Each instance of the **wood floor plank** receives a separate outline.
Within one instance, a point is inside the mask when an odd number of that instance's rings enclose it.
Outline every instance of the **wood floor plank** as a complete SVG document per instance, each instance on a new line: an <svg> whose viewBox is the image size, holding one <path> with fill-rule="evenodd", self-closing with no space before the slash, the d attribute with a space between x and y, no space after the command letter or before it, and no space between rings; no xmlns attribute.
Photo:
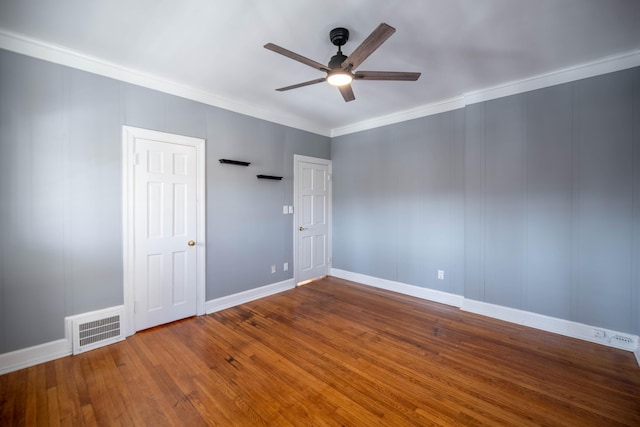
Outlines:
<svg viewBox="0 0 640 427"><path fill-rule="evenodd" d="M304 411L300 411L299 403L303 394L318 393L317 386L312 380L308 382L309 386L299 390L295 388L306 372L299 369L297 365L284 358L278 356L274 351L257 340L252 339L250 334L239 332L232 333L232 341L241 342L248 339L247 344L240 348L234 349L233 355L229 355L227 360L229 364L235 371L232 377L235 385L241 387L248 386L256 389L255 398L263 400L263 397L272 401L267 407L276 411L276 417L282 417L284 412L288 415L294 415L297 422L303 422L307 417ZM216 338L221 341L225 340L224 336ZM254 401L251 403L260 406L259 402ZM264 417L268 422L271 417ZM278 399L273 399L274 395Z"/></svg>
<svg viewBox="0 0 640 427"><path fill-rule="evenodd" d="M47 407L46 417L49 422L50 426L59 426L61 418L59 409L58 404L57 393L57 387L53 387L47 388L47 401L48 409Z"/></svg>
<svg viewBox="0 0 640 427"><path fill-rule="evenodd" d="M184 320L141 332L117 344L0 376L0 424L5 425L59 425L320 426L504 426L639 426L640 418L640 369L631 353L491 319L447 306L333 278L326 278L298 288L208 315Z"/></svg>
<svg viewBox="0 0 640 427"><path fill-rule="evenodd" d="M73 383L75 378L70 370L69 365L70 358L62 358L52 362L55 372L54 382L48 384L50 387L55 385L56 391L56 396L60 419L60 424L68 426L73 425L73 420L78 419L81 410L77 393L77 389Z"/></svg>
<svg viewBox="0 0 640 427"><path fill-rule="evenodd" d="M360 377L365 377L366 380L371 381L373 376L377 379L382 379L385 384L394 384L394 378L398 375L398 370L394 370L394 367L398 367L392 359L384 359L384 352L377 352L377 359L367 365L363 365L367 360L367 351L359 352L355 351L350 356L356 364ZM386 393L399 393L403 391L415 396L425 392L426 388L412 387L416 382L415 376L412 382L408 383L404 382L399 384L397 388L395 387ZM346 342L341 342L340 336L336 335L330 339L337 347L345 348L349 342L349 337ZM360 344L360 349L369 350L370 348L361 339ZM385 345L377 339L373 346L378 345ZM411 407L407 403L404 407ZM391 400L392 404L396 402ZM317 341L319 337L315 337ZM378 366L383 364L383 367Z"/></svg>
<svg viewBox="0 0 640 427"><path fill-rule="evenodd" d="M37 425L37 403L39 386L36 375L37 366L27 368L26 386L25 423L27 425Z"/></svg>
<svg viewBox="0 0 640 427"><path fill-rule="evenodd" d="M16 413L17 405L16 401L20 399L18 388L20 387L19 380L24 370L19 373L14 372L0 376L0 425L14 425L14 413Z"/></svg>

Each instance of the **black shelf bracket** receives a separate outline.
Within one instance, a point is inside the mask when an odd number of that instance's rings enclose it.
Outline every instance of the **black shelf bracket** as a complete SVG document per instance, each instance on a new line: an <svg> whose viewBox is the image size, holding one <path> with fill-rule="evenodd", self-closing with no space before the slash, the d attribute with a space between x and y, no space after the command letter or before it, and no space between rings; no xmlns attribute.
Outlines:
<svg viewBox="0 0 640 427"><path fill-rule="evenodd" d="M249 166L250 164L250 162L239 161L235 160L225 159L219 159L219 162L223 164L231 164L241 166Z"/></svg>
<svg viewBox="0 0 640 427"><path fill-rule="evenodd" d="M260 179L276 180L280 180L283 178L280 176L262 175L257 175L257 178Z"/></svg>

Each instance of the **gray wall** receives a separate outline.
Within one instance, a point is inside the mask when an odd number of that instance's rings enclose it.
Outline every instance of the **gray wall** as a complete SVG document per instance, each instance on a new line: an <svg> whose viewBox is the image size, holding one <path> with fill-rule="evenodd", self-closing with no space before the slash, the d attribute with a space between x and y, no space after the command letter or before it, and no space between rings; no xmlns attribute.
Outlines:
<svg viewBox="0 0 640 427"><path fill-rule="evenodd" d="M458 110L335 138L332 142L333 184L333 267L377 277L462 295L464 291L464 110ZM445 270L444 280L437 280L437 270Z"/></svg>
<svg viewBox="0 0 640 427"><path fill-rule="evenodd" d="M640 71L634 69L469 106L463 109L332 139L270 123L202 104L0 50L0 354L63 338L64 316L122 304L121 126L125 124L207 139L207 300L291 278L292 271L281 272L282 262L292 263L292 215L282 215L282 205L292 205L293 153L333 159L334 191L333 267L457 294L465 297L636 334L640 334ZM249 169L220 164L218 158L236 158L253 162ZM283 175L282 182L257 181L256 173ZM445 269L445 281L437 280L436 270ZM278 265L277 274L270 274L270 264Z"/></svg>
<svg viewBox="0 0 640 427"><path fill-rule="evenodd" d="M282 215L282 205L293 205L293 153L329 159L331 143L328 138L256 119L166 94L0 50L0 354L64 338L64 316L123 304L121 193L122 173L121 126L129 125L206 139L207 195L207 300L292 278L292 271L282 272L282 262L293 263L292 215ZM248 168L220 165L218 158L242 159L253 163ZM261 173L285 176L282 181L258 181L255 175ZM278 265L278 273L270 274L271 263Z"/></svg>
<svg viewBox="0 0 640 427"><path fill-rule="evenodd" d="M334 267L363 274L460 294L473 299L639 335L640 331L640 69L637 68L473 105L460 110L336 138L331 142L334 173ZM454 272L442 281L436 280L436 269Z"/></svg>

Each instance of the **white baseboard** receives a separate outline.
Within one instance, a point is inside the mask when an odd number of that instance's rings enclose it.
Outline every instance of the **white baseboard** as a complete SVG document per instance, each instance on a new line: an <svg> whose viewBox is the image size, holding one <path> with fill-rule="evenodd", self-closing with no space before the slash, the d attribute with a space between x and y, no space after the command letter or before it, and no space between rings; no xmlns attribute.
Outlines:
<svg viewBox="0 0 640 427"><path fill-rule="evenodd" d="M615 348L633 352L640 366L640 340L638 336L543 315L531 312L468 299L458 295L419 287L402 283L337 269L331 269L330 274L335 277L424 299L457 307L462 310L501 320L526 326L554 333ZM594 329L604 333L604 337L595 337ZM632 341L628 343L616 339L615 337L622 337Z"/></svg>
<svg viewBox="0 0 640 427"><path fill-rule="evenodd" d="M7 353L0 354L0 375L15 371L70 355L72 354L71 339L62 339L47 343Z"/></svg>
<svg viewBox="0 0 640 427"><path fill-rule="evenodd" d="M389 280L374 277L333 268L330 271L330 275L339 278L352 281L371 286L403 294L456 307L460 307L464 301L464 297L460 295L445 292Z"/></svg>
<svg viewBox="0 0 640 427"><path fill-rule="evenodd" d="M517 309L497 305L473 300L465 299L461 309L467 311L486 316L562 335L603 345L633 352L638 349L638 336L566 320ZM617 341L614 337L622 337L630 339L630 343ZM594 334L595 330L601 331L605 336L597 337Z"/></svg>
<svg viewBox="0 0 640 427"><path fill-rule="evenodd" d="M284 281L268 285L227 296L207 301L206 304L206 314L208 314L248 302L291 289L295 288L295 281L293 278Z"/></svg>

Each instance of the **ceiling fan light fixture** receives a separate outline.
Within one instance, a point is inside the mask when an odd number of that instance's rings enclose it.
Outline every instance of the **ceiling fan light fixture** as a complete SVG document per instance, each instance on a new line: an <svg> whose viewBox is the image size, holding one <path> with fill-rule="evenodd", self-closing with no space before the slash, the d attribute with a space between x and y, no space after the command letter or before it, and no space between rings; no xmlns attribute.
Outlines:
<svg viewBox="0 0 640 427"><path fill-rule="evenodd" d="M335 71L330 73L327 78L327 82L332 85L338 87L347 85L351 83L353 79L352 74L346 71L338 70L340 71Z"/></svg>
<svg viewBox="0 0 640 427"><path fill-rule="evenodd" d="M332 56L327 66L271 43L266 43L264 47L275 52L320 71L327 73L325 77L312 80L276 89L278 91L285 91L315 84L325 82L337 87L345 102L354 101L355 97L350 83L354 80L415 81L421 76L419 72L355 71L360 64L382 45L396 30L387 24L382 23L347 57L342 53L341 48L347 41L349 36L349 31L342 27L331 29L330 36L331 43L339 48L337 53Z"/></svg>

